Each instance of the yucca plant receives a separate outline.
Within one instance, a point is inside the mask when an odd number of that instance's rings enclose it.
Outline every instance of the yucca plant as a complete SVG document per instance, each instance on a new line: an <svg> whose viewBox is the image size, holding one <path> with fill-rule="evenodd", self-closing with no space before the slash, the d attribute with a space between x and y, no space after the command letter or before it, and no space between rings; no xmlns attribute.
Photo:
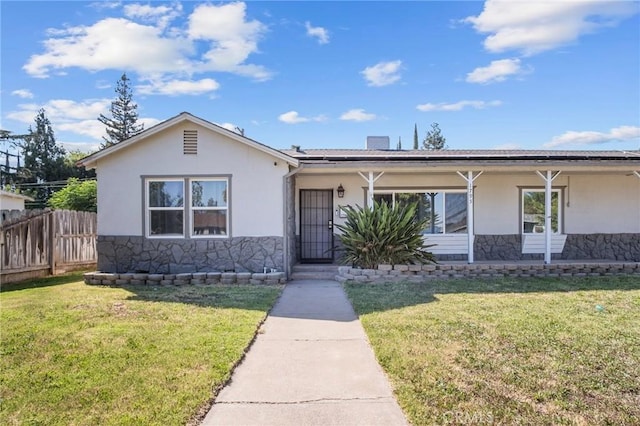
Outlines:
<svg viewBox="0 0 640 426"><path fill-rule="evenodd" d="M390 206L386 201L374 202L373 209L347 206L345 210L347 215L345 224L336 226L342 233L341 239L344 247L343 262L364 268L373 269L379 264L436 263L432 253L426 250L434 245L424 245L422 230L426 228L428 220L418 220L416 214L418 203Z"/></svg>

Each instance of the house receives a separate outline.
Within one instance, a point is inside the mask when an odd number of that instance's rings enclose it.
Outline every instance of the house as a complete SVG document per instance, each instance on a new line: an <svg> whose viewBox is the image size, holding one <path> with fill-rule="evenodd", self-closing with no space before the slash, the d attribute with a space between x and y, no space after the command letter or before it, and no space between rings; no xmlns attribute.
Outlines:
<svg viewBox="0 0 640 426"><path fill-rule="evenodd" d="M0 210L25 210L25 202L32 202L35 200L32 198L18 193L0 190Z"/></svg>
<svg viewBox="0 0 640 426"><path fill-rule="evenodd" d="M334 247L340 244L334 225L344 222L342 206L368 206L376 199L393 203L419 202L419 214L430 221L423 234L440 260L486 261L535 260L548 263L555 259L640 261L640 151L579 151L467 150L422 151L390 150L388 137L369 137L367 149L304 150L297 147L286 150L277 150L184 112L125 141L82 159L79 164L98 171L98 269L105 272L128 272L173 273L216 270L260 272L265 268L288 272L295 262L335 262Z"/></svg>

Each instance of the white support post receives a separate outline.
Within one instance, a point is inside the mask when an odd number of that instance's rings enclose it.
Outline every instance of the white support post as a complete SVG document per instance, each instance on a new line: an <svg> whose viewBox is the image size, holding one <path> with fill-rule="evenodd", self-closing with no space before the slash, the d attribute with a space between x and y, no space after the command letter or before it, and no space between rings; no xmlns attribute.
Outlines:
<svg viewBox="0 0 640 426"><path fill-rule="evenodd" d="M467 181L467 222L468 244L468 263L470 264L474 263L474 240L475 236L474 229L474 190L473 183L483 172L481 171L474 176L472 171L468 171L466 175L458 170L457 174Z"/></svg>
<svg viewBox="0 0 640 426"><path fill-rule="evenodd" d="M640 179L640 171L634 171L634 173L633 171L634 175Z"/></svg>
<svg viewBox="0 0 640 426"><path fill-rule="evenodd" d="M359 175L368 182L367 203L369 209L372 209L374 204L374 184L385 172L381 172L376 176L374 178L374 172L369 171L366 177L362 172L358 172Z"/></svg>
<svg viewBox="0 0 640 426"><path fill-rule="evenodd" d="M553 232L552 227L552 181L560 174L560 170L554 174L548 169L545 174L539 171L535 171L545 182L545 245L544 264L551 264L551 236Z"/></svg>

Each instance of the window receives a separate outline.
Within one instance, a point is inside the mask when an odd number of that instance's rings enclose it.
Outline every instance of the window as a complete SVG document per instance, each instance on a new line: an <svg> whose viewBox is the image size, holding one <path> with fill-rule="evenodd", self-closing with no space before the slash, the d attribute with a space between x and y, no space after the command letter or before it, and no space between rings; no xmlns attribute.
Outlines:
<svg viewBox="0 0 640 426"><path fill-rule="evenodd" d="M407 205L411 203L418 202L418 212L417 214L419 219L427 219L427 227L423 230L423 234L442 234L467 233L467 200L466 192L460 191L409 192L401 190L399 191L385 191L378 193L374 193L374 200L379 202L384 201L392 205L396 203Z"/></svg>
<svg viewBox="0 0 640 426"><path fill-rule="evenodd" d="M213 235L222 236L227 236L227 179L191 180L192 230L192 235L197 236Z"/></svg>
<svg viewBox="0 0 640 426"><path fill-rule="evenodd" d="M148 180L148 236L170 236L172 237L184 235L184 180Z"/></svg>
<svg viewBox="0 0 640 426"><path fill-rule="evenodd" d="M205 237L219 237L225 238L229 235L228 194L229 182L227 178L173 178L169 179L155 178L146 180L146 204L147 210L146 221L147 225L146 236L154 237L184 238L189 228L188 236L200 238Z"/></svg>
<svg viewBox="0 0 640 426"><path fill-rule="evenodd" d="M541 189L522 189L522 201L521 212L522 210L521 227L522 233L528 234L531 233L545 233L545 191ZM552 233L560 233L560 211L561 205L560 198L560 189L552 190L551 199L551 211L552 215L551 219Z"/></svg>

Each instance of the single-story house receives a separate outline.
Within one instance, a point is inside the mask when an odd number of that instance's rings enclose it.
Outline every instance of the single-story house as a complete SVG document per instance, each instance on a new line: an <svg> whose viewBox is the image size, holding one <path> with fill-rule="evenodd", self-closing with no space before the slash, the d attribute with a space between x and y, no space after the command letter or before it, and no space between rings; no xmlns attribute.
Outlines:
<svg viewBox="0 0 640 426"><path fill-rule="evenodd" d="M295 262L335 262L339 238L335 225L344 222L343 206L368 206L376 199L392 203L419 202L419 214L430 222L423 235L439 260L488 261L538 260L549 264L554 259L640 261L640 151L474 150L390 150L388 137L369 137L365 149L275 149L184 112L129 139L82 159L79 164L98 171L98 270L105 272L131 272L170 273L210 271L262 272L264 268L288 272Z"/></svg>
<svg viewBox="0 0 640 426"><path fill-rule="evenodd" d="M32 202L35 200L33 198L18 193L2 190L0 188L0 210L25 210L25 202Z"/></svg>

